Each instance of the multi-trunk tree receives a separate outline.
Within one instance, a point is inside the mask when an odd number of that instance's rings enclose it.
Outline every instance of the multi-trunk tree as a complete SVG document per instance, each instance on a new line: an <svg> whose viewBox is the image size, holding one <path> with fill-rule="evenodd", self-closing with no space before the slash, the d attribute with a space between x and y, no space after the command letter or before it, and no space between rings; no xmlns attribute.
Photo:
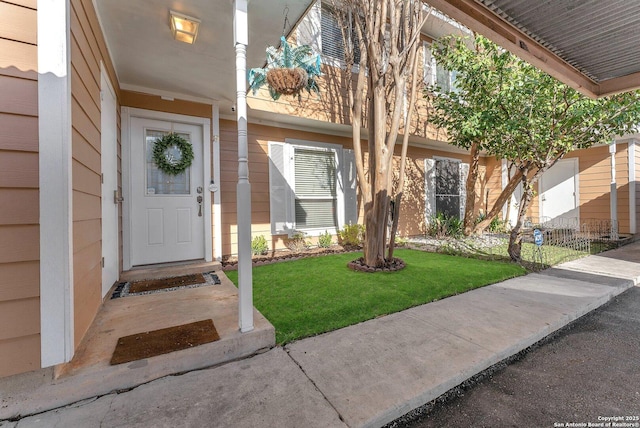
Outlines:
<svg viewBox="0 0 640 428"><path fill-rule="evenodd" d="M364 208L365 237L364 242L364 259L366 266L381 267L392 261L395 235L397 229L405 175L406 156L411 118L416 97L418 52L421 29L428 15L421 0L329 0L335 17L342 29L347 74L357 67L354 77L346 79L349 107L353 132L353 141L359 189ZM394 151L400 136L400 127L404 127L399 168L399 177L394 187ZM361 130L365 126L368 132L366 150L363 146ZM360 62L354 63L357 55Z"/></svg>
<svg viewBox="0 0 640 428"><path fill-rule="evenodd" d="M590 99L509 53L481 36L471 40L452 35L443 38L433 45L432 54L440 65L447 69L456 71L456 84L454 90L444 93L433 87L427 94L435 109L429 120L446 130L451 144L468 149L471 156L470 169L466 185L467 194L464 223L465 234L480 233L498 215L517 187L522 184L522 196L519 204L517 221L510 234L509 255L518 262L521 258L522 226L535 193L535 186L541 175L572 150L587 148L597 144L610 143L615 136L635 131L640 121L640 96L637 91L596 99ZM507 160L515 171L483 221L475 222L476 183L478 179L478 160L481 153Z"/></svg>

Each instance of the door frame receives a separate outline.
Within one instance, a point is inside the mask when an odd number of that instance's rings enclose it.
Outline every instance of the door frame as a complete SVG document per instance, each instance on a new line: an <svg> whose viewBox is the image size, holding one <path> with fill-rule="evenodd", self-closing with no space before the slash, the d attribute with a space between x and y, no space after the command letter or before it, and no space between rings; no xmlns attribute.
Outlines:
<svg viewBox="0 0 640 428"><path fill-rule="evenodd" d="M211 120L206 118L154 111L130 107L122 107L121 115L122 129L122 164L123 214L123 271L132 269L131 252L132 237L131 230L131 209L130 198L132 194L131 183L131 118L136 118L158 120L183 123L202 127L203 159L203 181L205 189L211 181ZM212 196L210 191L204 191L204 258L207 263L213 261L212 244L213 239L212 226ZM216 165L215 170L219 169L217 165L220 159L216 159ZM216 224L216 229L221 228L221 225Z"/></svg>
<svg viewBox="0 0 640 428"><path fill-rule="evenodd" d="M101 293L103 299L113 285L118 279L120 271L118 222L119 220L119 208L114 195L109 193L118 190L117 139L117 99L112 85L103 62L101 61L101 154L101 166L103 178L101 186L102 194L101 193L102 212L101 210L102 224L101 232L102 240L102 288ZM104 122L105 116L105 107L107 96L113 101L113 111L109 114L113 114L112 128L113 136L116 140L115 142L109 142L104 140L106 123ZM105 230L105 205L115 210L115 224L111 224L109 230ZM115 236L115 248L107 248L104 243L113 241L108 241L107 236ZM109 189L106 194L104 192L107 181L115 181L115 189ZM105 274L115 267L115 278L108 278L106 282ZM110 155L114 165L108 165L107 169L104 162ZM105 155L108 150L109 156Z"/></svg>
<svg viewBox="0 0 640 428"><path fill-rule="evenodd" d="M565 158L558 161L557 163L565 163L572 162L573 166L574 187L575 191L574 201L576 206L577 220L579 226L581 217L580 210L580 198L579 175L579 157L574 157L572 158ZM542 195L543 197L543 188L544 172L540 177L538 184L538 194L539 218L543 218L545 215L544 213Z"/></svg>

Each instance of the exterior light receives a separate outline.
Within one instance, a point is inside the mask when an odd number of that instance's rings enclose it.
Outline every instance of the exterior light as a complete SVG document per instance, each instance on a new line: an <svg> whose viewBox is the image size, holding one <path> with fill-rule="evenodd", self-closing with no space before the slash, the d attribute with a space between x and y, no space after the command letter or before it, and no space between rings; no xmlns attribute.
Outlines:
<svg viewBox="0 0 640 428"><path fill-rule="evenodd" d="M170 23L172 34L175 40L191 44L195 42L201 20L170 10Z"/></svg>

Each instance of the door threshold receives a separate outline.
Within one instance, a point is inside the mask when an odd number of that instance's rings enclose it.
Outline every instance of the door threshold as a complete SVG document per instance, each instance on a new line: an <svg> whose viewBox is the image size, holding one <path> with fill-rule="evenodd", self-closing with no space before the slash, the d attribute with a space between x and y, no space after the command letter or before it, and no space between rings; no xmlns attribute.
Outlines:
<svg viewBox="0 0 640 428"><path fill-rule="evenodd" d="M131 270L120 273L120 282L134 281L148 279L156 279L196 273L202 273L221 270L221 263L217 261L209 262L201 259L197 260L163 263L150 265L134 266Z"/></svg>

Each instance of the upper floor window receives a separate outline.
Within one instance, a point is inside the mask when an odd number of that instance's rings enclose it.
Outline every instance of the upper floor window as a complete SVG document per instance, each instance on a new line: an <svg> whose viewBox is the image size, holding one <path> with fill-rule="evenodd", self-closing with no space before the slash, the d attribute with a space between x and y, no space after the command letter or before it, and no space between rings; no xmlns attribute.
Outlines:
<svg viewBox="0 0 640 428"><path fill-rule="evenodd" d="M355 27L350 16L345 23L338 22L335 14L332 8L324 3L321 3L321 46L322 54L340 61L345 61L345 41L343 37L342 25L348 25L347 32L350 36L349 42L353 43L354 55L354 64L359 64L360 60L360 52Z"/></svg>
<svg viewBox="0 0 640 428"><path fill-rule="evenodd" d="M431 54L430 45L426 43L424 45L424 80L426 84L437 86L441 92L448 92L452 91L457 92L458 90L455 83L456 77L456 71L451 71L446 69L441 65L437 63L435 59Z"/></svg>

